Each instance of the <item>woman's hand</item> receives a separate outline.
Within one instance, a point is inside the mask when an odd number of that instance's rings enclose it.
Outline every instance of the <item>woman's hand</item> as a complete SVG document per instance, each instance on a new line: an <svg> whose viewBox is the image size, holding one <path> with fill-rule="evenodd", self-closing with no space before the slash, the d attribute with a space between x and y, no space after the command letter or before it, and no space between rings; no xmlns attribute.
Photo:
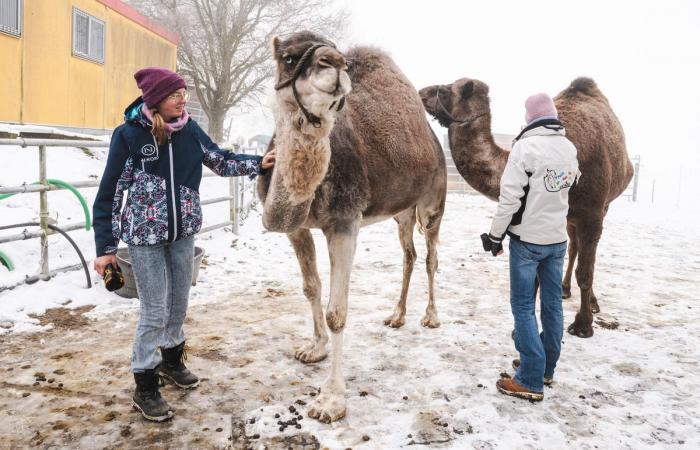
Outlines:
<svg viewBox="0 0 700 450"><path fill-rule="evenodd" d="M94 260L94 269L100 276L104 277L104 271L107 265L111 263L113 266L118 267L117 259L115 254L108 254L110 255L105 255L98 257Z"/></svg>
<svg viewBox="0 0 700 450"><path fill-rule="evenodd" d="M262 169L266 170L273 167L275 163L275 152L274 150L264 155L261 164Z"/></svg>

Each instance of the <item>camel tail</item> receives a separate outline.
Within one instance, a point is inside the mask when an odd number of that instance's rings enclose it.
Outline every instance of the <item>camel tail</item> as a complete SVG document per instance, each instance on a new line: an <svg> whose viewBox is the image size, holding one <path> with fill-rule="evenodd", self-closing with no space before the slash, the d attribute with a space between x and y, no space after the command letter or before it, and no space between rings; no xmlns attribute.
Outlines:
<svg viewBox="0 0 700 450"><path fill-rule="evenodd" d="M572 81L568 88L562 93L572 95L579 93L590 96L595 96L600 94L600 91L597 85L593 79L586 77L579 77Z"/></svg>
<svg viewBox="0 0 700 450"><path fill-rule="evenodd" d="M419 213L418 208L415 208L416 222L418 226L418 232L422 235L426 234L425 233L425 227L421 220L421 216Z"/></svg>
<svg viewBox="0 0 700 450"><path fill-rule="evenodd" d="M419 212L418 208L416 208L416 222L418 227L418 231L420 235L425 235L427 229L433 228L434 224L432 217L428 218L428 222L427 226L423 223L422 218ZM439 236L435 235L435 244L438 245L440 244Z"/></svg>

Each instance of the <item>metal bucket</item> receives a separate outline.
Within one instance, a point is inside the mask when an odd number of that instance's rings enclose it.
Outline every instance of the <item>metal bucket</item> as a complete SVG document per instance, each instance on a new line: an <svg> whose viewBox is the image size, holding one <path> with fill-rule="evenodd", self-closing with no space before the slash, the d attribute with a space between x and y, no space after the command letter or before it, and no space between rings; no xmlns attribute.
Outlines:
<svg viewBox="0 0 700 450"><path fill-rule="evenodd" d="M138 295L132 268L130 261L130 257L128 252L128 248L119 248L116 255L118 264L124 275L124 286L116 291L115 291L119 296L127 298L137 298ZM204 253L203 248L195 246L194 249L193 272L192 277L192 286L195 286Z"/></svg>

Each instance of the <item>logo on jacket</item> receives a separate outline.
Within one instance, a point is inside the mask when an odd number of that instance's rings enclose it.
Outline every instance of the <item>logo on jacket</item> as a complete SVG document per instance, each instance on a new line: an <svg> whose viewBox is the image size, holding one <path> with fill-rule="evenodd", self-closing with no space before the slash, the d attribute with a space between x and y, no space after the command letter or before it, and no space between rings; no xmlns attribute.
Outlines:
<svg viewBox="0 0 700 450"><path fill-rule="evenodd" d="M573 172L568 172L546 169L546 174L544 177L544 183L545 187L548 192L558 192L564 189L569 188L572 186L575 180L575 176Z"/></svg>
<svg viewBox="0 0 700 450"><path fill-rule="evenodd" d="M144 158L141 160L147 162L158 159L158 148L152 144L145 144L141 149L141 153Z"/></svg>

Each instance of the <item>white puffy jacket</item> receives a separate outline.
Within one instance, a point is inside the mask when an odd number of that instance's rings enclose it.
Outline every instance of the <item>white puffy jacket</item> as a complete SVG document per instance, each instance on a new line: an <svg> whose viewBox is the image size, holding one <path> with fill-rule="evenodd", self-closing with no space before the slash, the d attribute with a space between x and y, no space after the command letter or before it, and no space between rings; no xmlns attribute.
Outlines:
<svg viewBox="0 0 700 450"><path fill-rule="evenodd" d="M540 125L536 123L526 128L514 145L500 182L500 192L498 208L493 220L490 232L492 238L502 239L507 232L510 236L528 243L543 245L565 242L567 240L566 219L569 207L568 203L569 189L581 175L578 166L576 147L565 137L565 130L557 121L547 120Z"/></svg>

